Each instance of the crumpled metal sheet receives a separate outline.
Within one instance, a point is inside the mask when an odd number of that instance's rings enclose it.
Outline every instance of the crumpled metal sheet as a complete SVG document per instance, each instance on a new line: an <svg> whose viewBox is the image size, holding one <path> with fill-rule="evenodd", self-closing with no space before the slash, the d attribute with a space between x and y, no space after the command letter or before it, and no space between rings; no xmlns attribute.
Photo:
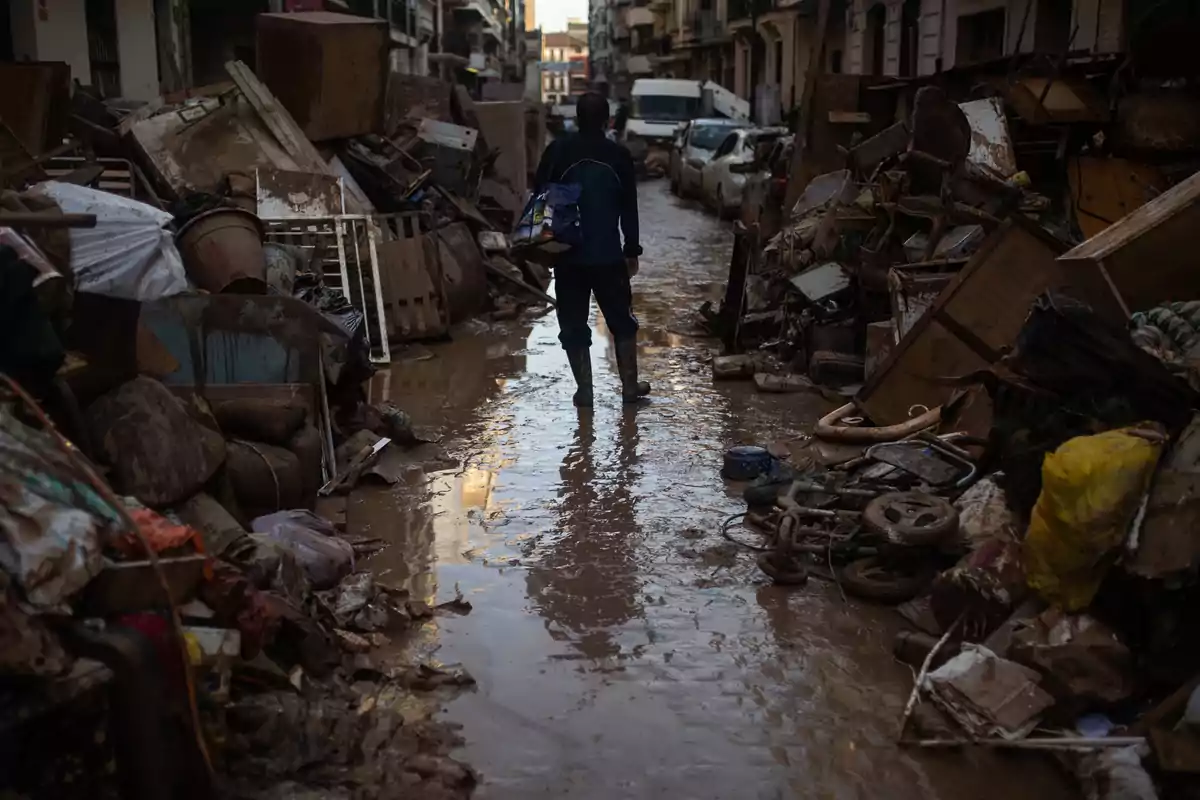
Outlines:
<svg viewBox="0 0 1200 800"><path fill-rule="evenodd" d="M13 578L32 607L41 611L55 610L99 573L102 567L101 545L108 532L120 528L119 515L94 492L86 478L61 450L51 435L32 429L14 418L9 411L0 410L0 567Z"/></svg>

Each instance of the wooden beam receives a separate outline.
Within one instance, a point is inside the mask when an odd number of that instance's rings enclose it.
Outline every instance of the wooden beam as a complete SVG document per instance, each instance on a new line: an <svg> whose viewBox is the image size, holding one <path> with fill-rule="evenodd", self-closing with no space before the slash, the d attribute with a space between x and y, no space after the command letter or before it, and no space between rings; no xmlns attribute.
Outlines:
<svg viewBox="0 0 1200 800"><path fill-rule="evenodd" d="M795 144L784 211L785 219L811 176L806 176L806 157L813 124L812 113L817 86L823 67L825 45L830 21L832 0L818 0L818 6L815 36L811 50L797 117L798 128L795 132Z"/></svg>
<svg viewBox="0 0 1200 800"><path fill-rule="evenodd" d="M288 154L294 159L301 170L323 174L332 174L332 171L289 112L282 106L271 92L243 62L234 60L226 63L226 70L238 88Z"/></svg>

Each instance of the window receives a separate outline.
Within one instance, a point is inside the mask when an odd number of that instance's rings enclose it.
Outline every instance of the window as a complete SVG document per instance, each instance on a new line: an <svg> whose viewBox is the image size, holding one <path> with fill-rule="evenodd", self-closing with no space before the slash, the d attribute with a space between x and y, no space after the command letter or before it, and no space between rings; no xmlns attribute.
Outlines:
<svg viewBox="0 0 1200 800"><path fill-rule="evenodd" d="M700 97L685 97L670 95L641 95L632 98L632 116L637 119L656 121L685 121L693 118L697 115L700 105Z"/></svg>
<svg viewBox="0 0 1200 800"><path fill-rule="evenodd" d="M690 138L690 145L697 148L712 150L722 144L729 134L729 125L700 125L693 127Z"/></svg>
<svg viewBox="0 0 1200 800"><path fill-rule="evenodd" d="M914 77L918 74L917 64L918 60L919 40L920 0L904 0L901 14L899 75L903 77Z"/></svg>
<svg viewBox="0 0 1200 800"><path fill-rule="evenodd" d="M877 3L867 12L866 29L869 63L863 71L865 74L878 76L884 74L885 34L886 22L886 7L881 3Z"/></svg>
<svg viewBox="0 0 1200 800"><path fill-rule="evenodd" d="M731 133L725 139L714 153L713 160L724 156L730 154L739 143L740 137L739 133Z"/></svg>
<svg viewBox="0 0 1200 800"><path fill-rule="evenodd" d="M1006 13L1003 7L975 14L960 16L957 22L957 39L955 51L955 66L987 61L1002 58L1005 54L1005 35Z"/></svg>

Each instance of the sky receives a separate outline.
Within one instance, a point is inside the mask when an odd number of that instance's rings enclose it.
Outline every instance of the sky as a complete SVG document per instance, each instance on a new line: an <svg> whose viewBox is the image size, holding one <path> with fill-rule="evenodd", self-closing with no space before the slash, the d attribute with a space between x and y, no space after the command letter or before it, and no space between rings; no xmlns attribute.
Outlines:
<svg viewBox="0 0 1200 800"><path fill-rule="evenodd" d="M536 22L543 32L565 31L568 18L578 19L586 21L588 16L588 0L535 0L536 6Z"/></svg>

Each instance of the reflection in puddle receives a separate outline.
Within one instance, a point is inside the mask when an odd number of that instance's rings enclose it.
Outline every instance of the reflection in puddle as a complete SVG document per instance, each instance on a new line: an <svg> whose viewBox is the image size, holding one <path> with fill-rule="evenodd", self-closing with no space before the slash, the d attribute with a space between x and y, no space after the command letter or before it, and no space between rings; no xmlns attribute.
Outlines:
<svg viewBox="0 0 1200 800"><path fill-rule="evenodd" d="M642 191L643 273L635 283L643 327L643 373L657 389L651 403L633 410L620 404L615 364L599 319L593 349L597 407L582 415L571 406L571 382L552 316L433 347L434 358L398 364L372 385L372 398L391 398L424 426L442 430L458 469L423 474L395 490L359 490L351 503L351 527L393 543L368 563L383 578L435 603L462 591L475 607L468 616L439 618L421 633L441 661L465 664L480 684L448 708L469 742L463 757L485 775L482 798L648 798L669 792L687 798L869 797L1010 799L1066 796L1062 784L1044 763L1006 760L1002 771L989 759L920 760L893 745L894 730L912 675L890 659L891 614L884 608L845 604L835 591L818 583L791 592L763 583L750 553L731 549L719 532L719 521L742 508L737 490L726 487L718 475L723 449L733 443L777 441L797 435L828 406L811 396L759 395L744 384L712 384L705 359L711 343L682 335L706 290L711 300L728 265L730 237L721 224L680 206L655 184Z"/></svg>

